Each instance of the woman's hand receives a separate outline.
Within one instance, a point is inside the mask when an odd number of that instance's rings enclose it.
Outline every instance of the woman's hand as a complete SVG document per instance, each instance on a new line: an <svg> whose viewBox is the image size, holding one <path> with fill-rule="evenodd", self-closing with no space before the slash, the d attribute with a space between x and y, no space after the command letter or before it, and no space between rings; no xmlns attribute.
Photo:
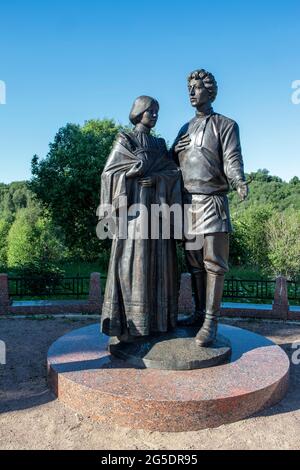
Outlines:
<svg viewBox="0 0 300 470"><path fill-rule="evenodd" d="M148 177L140 179L138 181L141 186L146 187L150 187L154 186L155 182L155 179L151 177Z"/></svg>

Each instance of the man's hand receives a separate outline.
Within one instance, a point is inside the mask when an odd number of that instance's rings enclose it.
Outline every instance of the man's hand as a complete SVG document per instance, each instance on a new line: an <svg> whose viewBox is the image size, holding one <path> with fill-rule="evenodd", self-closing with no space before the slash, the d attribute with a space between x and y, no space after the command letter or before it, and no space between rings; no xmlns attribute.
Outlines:
<svg viewBox="0 0 300 470"><path fill-rule="evenodd" d="M183 135L177 143L174 149L175 154L177 155L186 148L190 144L191 140L191 139L188 133L187 133Z"/></svg>
<svg viewBox="0 0 300 470"><path fill-rule="evenodd" d="M239 196L241 200L241 201L245 201L248 196L249 192L248 183L246 182L239 182L237 185L237 191Z"/></svg>
<svg viewBox="0 0 300 470"><path fill-rule="evenodd" d="M146 187L150 187L154 186L155 182L155 179L150 177L146 177L146 178L139 179L138 181L141 186Z"/></svg>

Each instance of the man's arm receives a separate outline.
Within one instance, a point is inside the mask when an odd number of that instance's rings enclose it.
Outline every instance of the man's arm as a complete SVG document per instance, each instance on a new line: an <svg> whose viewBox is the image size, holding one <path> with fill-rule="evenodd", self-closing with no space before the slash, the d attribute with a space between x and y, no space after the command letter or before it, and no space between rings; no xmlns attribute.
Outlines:
<svg viewBox="0 0 300 470"><path fill-rule="evenodd" d="M224 125L221 135L223 154L224 171L232 187L236 188L239 182L244 182L245 180L244 167L241 148L238 123L232 122L225 124Z"/></svg>
<svg viewBox="0 0 300 470"><path fill-rule="evenodd" d="M242 199L246 198L248 194L248 189L244 172L244 167L242 154L240 141L239 128L236 122L225 123L221 135L223 154L224 171L231 186L238 191L239 194Z"/></svg>

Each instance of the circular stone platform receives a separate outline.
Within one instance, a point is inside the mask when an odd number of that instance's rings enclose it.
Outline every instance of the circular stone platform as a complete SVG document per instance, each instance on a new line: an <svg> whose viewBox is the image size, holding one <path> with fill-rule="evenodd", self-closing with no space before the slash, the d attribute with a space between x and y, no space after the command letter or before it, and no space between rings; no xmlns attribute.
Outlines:
<svg viewBox="0 0 300 470"><path fill-rule="evenodd" d="M114 337L109 343L109 350L113 355L125 360L127 364L139 368L151 368L163 370L188 370L213 367L224 363L230 360L231 352L231 345L229 340L221 335L218 335L216 340L211 346L206 348L198 346L195 341L195 337L200 327L193 328L189 327L179 327L175 330L165 334L158 334L148 339L139 339L132 343L127 344L121 343Z"/></svg>
<svg viewBox="0 0 300 470"><path fill-rule="evenodd" d="M99 323L72 332L58 339L50 348L48 354L48 374L51 387L60 400L75 411L100 421L130 428L175 432L195 430L218 426L245 418L264 408L271 406L280 401L287 391L289 372L289 359L282 349L264 337L242 329L220 324L219 333L230 340L232 348L232 354L230 362L216 367L192 370L177 371L150 369L138 369L111 355L107 350L109 337L99 333Z"/></svg>

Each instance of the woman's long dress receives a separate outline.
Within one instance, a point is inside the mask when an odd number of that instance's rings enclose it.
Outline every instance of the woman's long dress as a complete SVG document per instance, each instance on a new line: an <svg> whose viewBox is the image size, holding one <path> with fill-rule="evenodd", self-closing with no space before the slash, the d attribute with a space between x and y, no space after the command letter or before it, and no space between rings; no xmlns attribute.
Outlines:
<svg viewBox="0 0 300 470"><path fill-rule="evenodd" d="M158 239L136 239L115 237L112 242L111 254L102 313L102 331L109 336L120 336L126 327L132 336L145 336L155 332L165 332L176 326L178 307L177 301L178 289L176 243L172 236L171 228L171 239L162 239L160 226ZM126 195L128 207L141 203L148 208L149 218L138 212L128 215L128 233L145 233L145 220L149 221L147 234L151 234L151 225L150 210L152 204L181 204L181 178L179 170L169 157L165 141L148 133L135 130L130 133L119 133L101 178L101 203L113 205L116 209L121 206ZM137 180L150 176L154 178L156 184L152 187L143 187Z"/></svg>

